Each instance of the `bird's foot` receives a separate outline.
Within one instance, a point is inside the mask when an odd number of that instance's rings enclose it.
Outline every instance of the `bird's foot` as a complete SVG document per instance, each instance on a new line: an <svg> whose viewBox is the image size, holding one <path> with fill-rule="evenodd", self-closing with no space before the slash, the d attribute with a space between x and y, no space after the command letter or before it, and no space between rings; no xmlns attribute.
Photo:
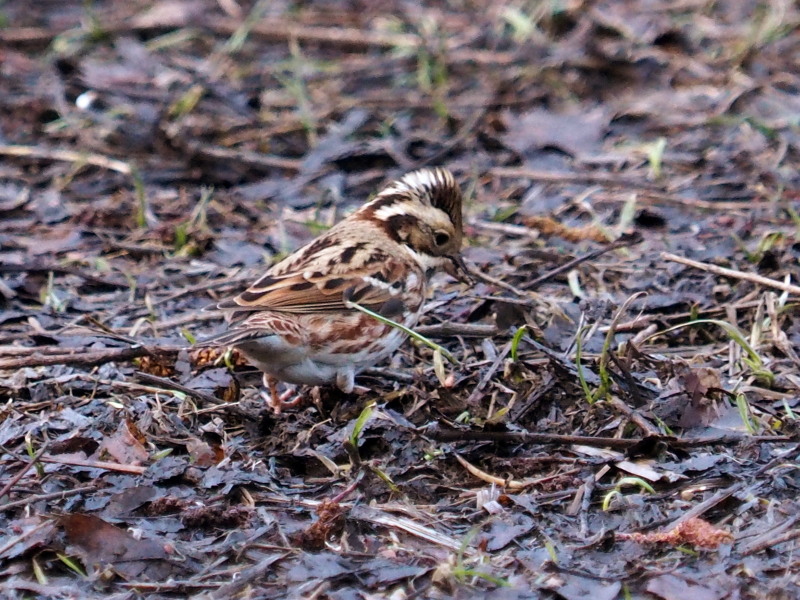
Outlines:
<svg viewBox="0 0 800 600"><path fill-rule="evenodd" d="M262 391L261 394L268 406L273 410L276 415L280 415L283 409L294 408L303 402L304 396L297 392L295 388L290 388L279 394L277 388L278 380L265 374L263 379L265 387L267 387L269 391Z"/></svg>

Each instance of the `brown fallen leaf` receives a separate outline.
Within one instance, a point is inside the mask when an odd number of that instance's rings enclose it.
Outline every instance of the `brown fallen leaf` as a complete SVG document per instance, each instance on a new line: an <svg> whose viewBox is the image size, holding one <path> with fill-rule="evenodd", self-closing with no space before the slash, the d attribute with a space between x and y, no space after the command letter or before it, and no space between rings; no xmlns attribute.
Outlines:
<svg viewBox="0 0 800 600"><path fill-rule="evenodd" d="M220 463L225 457L225 453L222 445L218 444L211 445L199 438L191 437L185 444L186 449L193 464L200 467L208 467Z"/></svg>
<svg viewBox="0 0 800 600"><path fill-rule="evenodd" d="M96 452L96 457L100 457L106 454L112 457L119 463L125 465L141 465L149 461L149 454L143 444L144 437L133 422L126 419L120 423L115 433L105 438Z"/></svg>
<svg viewBox="0 0 800 600"><path fill-rule="evenodd" d="M165 544L149 539L138 539L126 531L95 516L75 513L61 516L56 519L57 525L63 529L68 545L67 552L79 556L87 568L102 571L110 567L119 575L128 580L148 579L155 581L181 575L185 572L185 567L172 562Z"/></svg>

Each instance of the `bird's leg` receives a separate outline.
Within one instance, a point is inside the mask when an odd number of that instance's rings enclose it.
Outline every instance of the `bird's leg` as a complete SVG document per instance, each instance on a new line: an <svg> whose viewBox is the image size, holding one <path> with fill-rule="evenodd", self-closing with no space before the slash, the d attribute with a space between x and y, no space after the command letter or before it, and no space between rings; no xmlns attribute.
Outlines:
<svg viewBox="0 0 800 600"><path fill-rule="evenodd" d="M355 386L354 380L355 378L355 369L351 366L349 367L338 371L336 375L336 386L343 392L347 394L352 393Z"/></svg>
<svg viewBox="0 0 800 600"><path fill-rule="evenodd" d="M370 388L360 386L355 384L355 370L351 367L337 373L336 382L337 387L343 392L347 394L351 394L354 393L358 395L362 395L370 391Z"/></svg>
<svg viewBox="0 0 800 600"><path fill-rule="evenodd" d="M303 399L302 395L298 394L295 395L295 390L291 389L286 390L283 394L279 394L277 388L278 380L264 372L263 379L264 386L268 388L268 395L265 399L269 407L274 411L276 415L280 415L284 408L291 408L297 406Z"/></svg>

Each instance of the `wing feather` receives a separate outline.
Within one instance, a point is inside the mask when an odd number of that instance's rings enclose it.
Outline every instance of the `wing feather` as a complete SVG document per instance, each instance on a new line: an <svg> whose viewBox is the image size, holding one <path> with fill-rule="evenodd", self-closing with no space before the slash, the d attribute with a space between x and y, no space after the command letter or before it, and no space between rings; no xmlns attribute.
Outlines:
<svg viewBox="0 0 800 600"><path fill-rule="evenodd" d="M381 253L376 253L376 261L364 261L356 268L324 271L311 268L283 273L270 272L240 295L219 304L219 308L238 313L245 313L266 310L300 313L312 313L344 310L348 300L377 311L388 304L397 305L396 300L404 295L408 281L409 264ZM422 273L411 279L422 281Z"/></svg>

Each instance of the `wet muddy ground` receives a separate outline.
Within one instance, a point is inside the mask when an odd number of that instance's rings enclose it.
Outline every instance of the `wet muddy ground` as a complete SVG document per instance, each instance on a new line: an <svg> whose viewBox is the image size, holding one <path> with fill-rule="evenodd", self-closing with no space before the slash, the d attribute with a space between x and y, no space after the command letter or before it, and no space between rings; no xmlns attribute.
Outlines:
<svg viewBox="0 0 800 600"><path fill-rule="evenodd" d="M521 2L289 1L133 0L123 2L6 2L0 9L0 596L11 598L472 598L655 599L794 598L800 596L797 413L800 408L800 265L800 9L789 1ZM458 364L439 361L425 345L406 343L392 360L361 376L362 396L324 389L303 407L276 416L265 407L260 376L234 353L191 348L194 341L224 330L221 314L205 308L247 286L270 264L327 229L388 181L417 167L449 167L465 191L465 258L479 277L471 288L440 275L418 330L452 352Z"/></svg>

